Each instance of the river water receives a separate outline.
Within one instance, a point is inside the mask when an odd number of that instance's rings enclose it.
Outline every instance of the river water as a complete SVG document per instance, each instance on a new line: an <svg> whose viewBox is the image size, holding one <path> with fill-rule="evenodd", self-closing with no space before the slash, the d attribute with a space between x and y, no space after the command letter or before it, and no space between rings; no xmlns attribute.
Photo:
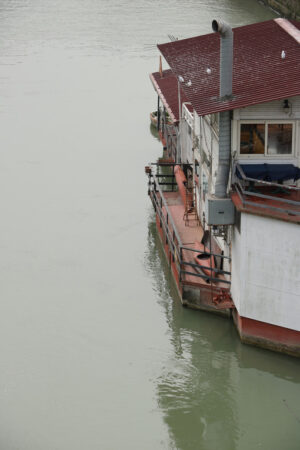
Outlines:
<svg viewBox="0 0 300 450"><path fill-rule="evenodd" d="M0 122L1 136L0 191L1 218L0 227L0 450L108 450L201 449L205 450L300 449L299 362L291 358L242 345L231 322L225 319L182 308L159 246L143 168L161 155L161 144L149 133L149 112L156 107L156 97L147 75L158 68L157 42L166 42L168 33L180 38L210 32L212 19L219 16L235 26L272 18L274 14L253 0L128 1L116 0L0 0Z"/></svg>

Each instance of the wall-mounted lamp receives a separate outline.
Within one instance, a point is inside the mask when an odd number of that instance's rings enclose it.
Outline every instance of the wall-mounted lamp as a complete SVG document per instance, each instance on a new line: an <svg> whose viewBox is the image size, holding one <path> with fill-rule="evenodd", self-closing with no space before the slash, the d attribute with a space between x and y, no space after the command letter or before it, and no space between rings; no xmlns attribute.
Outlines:
<svg viewBox="0 0 300 450"><path fill-rule="evenodd" d="M286 98L283 103L283 109L286 114L288 114L290 112L291 106L288 100Z"/></svg>

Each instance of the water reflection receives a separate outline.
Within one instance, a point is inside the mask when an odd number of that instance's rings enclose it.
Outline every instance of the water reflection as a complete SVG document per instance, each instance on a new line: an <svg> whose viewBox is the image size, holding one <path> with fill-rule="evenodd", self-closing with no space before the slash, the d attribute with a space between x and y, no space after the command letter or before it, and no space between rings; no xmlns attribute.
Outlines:
<svg viewBox="0 0 300 450"><path fill-rule="evenodd" d="M230 375L237 364L236 357L231 345L231 336L232 332L230 322L220 317L202 314L182 308L173 283L159 244L154 223L149 222L148 243L149 248L148 263L153 270L153 279L157 281L158 289L161 294L161 304L164 309L169 328L170 340L173 346L174 352L168 359L157 382L157 391L159 407L164 411L165 419L176 447L180 449L196 449L200 442L206 443L207 448L217 448L220 436L223 436L223 449L235 449L236 435L235 416L236 406L234 396L234 387ZM162 259L163 271L159 276L158 269L161 264L158 259Z"/></svg>
<svg viewBox="0 0 300 450"><path fill-rule="evenodd" d="M169 269L160 244L155 224L151 215L148 226L148 251L146 264L152 275L154 289L159 293L159 302L167 320L169 337L173 350L166 360L156 381L157 398L175 448L185 450L198 448L205 449L225 449L254 448L250 446L263 443L267 449L272 439L269 434L274 423L278 423L280 433L283 418L291 432L290 448L294 448L300 436L295 427L300 413L298 405L291 392L297 395L300 381L299 363L295 359L243 345L240 342L232 322L227 319L206 313L189 310L182 307ZM273 419L266 421L264 432L260 426L260 422L265 414ZM261 430L250 438L249 423ZM272 413L274 404L280 411L276 414ZM254 411L260 404L261 412ZM269 395L278 397L270 401ZM280 385L280 395L277 390Z"/></svg>
<svg viewBox="0 0 300 450"><path fill-rule="evenodd" d="M160 140L158 131L156 127L152 124L150 124L149 129L151 134L155 139Z"/></svg>

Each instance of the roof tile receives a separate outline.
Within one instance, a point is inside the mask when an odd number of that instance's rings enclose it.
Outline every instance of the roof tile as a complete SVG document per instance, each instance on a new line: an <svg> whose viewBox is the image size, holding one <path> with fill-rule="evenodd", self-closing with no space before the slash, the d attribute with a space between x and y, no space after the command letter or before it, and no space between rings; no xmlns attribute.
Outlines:
<svg viewBox="0 0 300 450"><path fill-rule="evenodd" d="M186 80L191 80L191 86L181 85L184 93L199 115L223 111L294 96L300 95L300 47L296 40L279 25L275 20L258 23L233 29L234 35L233 90L233 95L231 99L225 101L219 97L219 71L220 49L220 36L218 32L159 45L159 49L165 58L175 76L181 76ZM300 30L300 22L290 21L296 28ZM281 55L283 49L287 56L282 60ZM209 67L212 73L206 73Z"/></svg>

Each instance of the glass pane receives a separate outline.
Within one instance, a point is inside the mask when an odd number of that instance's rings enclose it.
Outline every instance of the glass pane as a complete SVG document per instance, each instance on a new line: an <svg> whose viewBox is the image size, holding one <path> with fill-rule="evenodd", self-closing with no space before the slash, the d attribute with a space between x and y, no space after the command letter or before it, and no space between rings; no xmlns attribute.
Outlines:
<svg viewBox="0 0 300 450"><path fill-rule="evenodd" d="M265 144L265 124L241 124L240 145L240 154L264 154Z"/></svg>
<svg viewBox="0 0 300 450"><path fill-rule="evenodd" d="M268 124L268 154L274 155L281 154L292 154L292 124Z"/></svg>

